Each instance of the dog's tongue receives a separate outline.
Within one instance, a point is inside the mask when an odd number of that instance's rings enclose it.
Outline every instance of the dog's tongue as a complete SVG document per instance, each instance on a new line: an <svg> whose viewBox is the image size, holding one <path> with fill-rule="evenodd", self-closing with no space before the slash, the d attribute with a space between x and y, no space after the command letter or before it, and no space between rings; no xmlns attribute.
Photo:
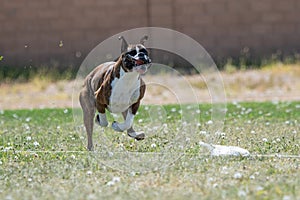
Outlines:
<svg viewBox="0 0 300 200"><path fill-rule="evenodd" d="M141 60L136 60L136 64L139 65L141 65L145 63Z"/></svg>

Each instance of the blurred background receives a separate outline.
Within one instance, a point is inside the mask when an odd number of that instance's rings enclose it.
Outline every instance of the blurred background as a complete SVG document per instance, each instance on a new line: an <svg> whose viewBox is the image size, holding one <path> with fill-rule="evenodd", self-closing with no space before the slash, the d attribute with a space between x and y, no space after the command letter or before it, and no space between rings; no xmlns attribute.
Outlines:
<svg viewBox="0 0 300 200"><path fill-rule="evenodd" d="M32 0L28 1L12 0L2 0L0 10L0 45L1 67L20 68L26 69L30 67L56 67L62 69L77 68L88 53L100 42L113 35L131 28L150 26L157 27L164 27L176 30L188 35L197 41L209 52L220 68L230 59L235 63L242 58L246 65L258 65L265 60L275 56L279 59L291 59L298 56L300 48L300 0L287 0L283 1L269 0L168 0L161 1L157 0L112 0L108 1L104 0Z"/></svg>
<svg viewBox="0 0 300 200"><path fill-rule="evenodd" d="M120 1L114 0L32 0L28 1L12 0L1 0L0 13L0 79L2 83L10 80L29 81L38 74L50 77L54 79L73 79L80 65L88 53L97 45L110 36L129 29L140 27L164 27L179 31L191 37L200 43L208 52L217 64L219 69L231 72L242 69L258 69L264 66L276 63L285 64L294 64L293 69L298 67L300 47L300 0L294 0L183 0L124 0ZM190 74L189 68L175 61L173 67L182 69Z"/></svg>

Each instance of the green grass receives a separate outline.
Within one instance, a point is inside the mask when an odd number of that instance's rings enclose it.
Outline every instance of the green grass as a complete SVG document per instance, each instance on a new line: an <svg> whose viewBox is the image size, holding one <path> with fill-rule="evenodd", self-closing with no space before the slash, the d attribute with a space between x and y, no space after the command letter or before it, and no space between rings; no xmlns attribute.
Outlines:
<svg viewBox="0 0 300 200"><path fill-rule="evenodd" d="M143 129L148 136L144 141L136 141L121 133L114 132L109 128L96 128L94 134L95 150L101 150L101 145L106 145L114 151L137 153L164 153L168 152L179 153L181 157L175 157L167 168L163 159L160 163L153 159L152 164L158 169L143 171L135 170L138 166L123 157L127 154L122 154L108 166L109 156L102 155L98 152L86 152L85 147L86 143L84 131L77 120L74 126L72 109L12 110L0 111L0 182L0 199L177 199L300 199L300 102L267 102L265 103L242 103L228 104L223 134L216 134L209 129L215 125L207 123L211 118L211 106L206 104L193 105L142 106L135 120L136 129ZM205 150L200 148L198 144L200 140L205 141L212 140L215 144L232 145L237 145L250 151L252 157L210 157ZM180 135L191 137L188 144L183 150L173 141L176 137L181 139ZM187 124L182 123L181 114L187 114L190 118ZM142 160L147 165L151 165L151 160ZM118 171L126 166L128 170ZM132 170L128 169L128 164L132 166ZM108 121L112 122L111 114Z"/></svg>

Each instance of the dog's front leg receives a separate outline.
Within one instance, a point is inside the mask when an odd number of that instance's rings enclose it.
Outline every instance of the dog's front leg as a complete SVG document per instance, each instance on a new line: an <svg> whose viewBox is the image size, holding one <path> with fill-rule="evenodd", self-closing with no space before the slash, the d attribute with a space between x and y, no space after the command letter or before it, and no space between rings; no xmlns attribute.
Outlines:
<svg viewBox="0 0 300 200"><path fill-rule="evenodd" d="M105 108L106 108L105 104L102 104L96 103L96 107L99 113L97 115L95 119L96 123L100 125L102 127L106 127L108 126L108 122L106 117Z"/></svg>
<svg viewBox="0 0 300 200"><path fill-rule="evenodd" d="M107 127L108 126L108 122L106 116L106 114L104 113L100 113L98 114L97 114L96 118L96 122L102 127Z"/></svg>
<svg viewBox="0 0 300 200"><path fill-rule="evenodd" d="M127 114L124 122L123 123L119 123L115 121L112 123L112 127L115 131L122 132L129 129L130 128L131 128L134 120L134 116L136 115L132 114L132 111L130 107L127 111Z"/></svg>
<svg viewBox="0 0 300 200"><path fill-rule="evenodd" d="M127 132L128 136L129 136L136 139L137 140L143 140L145 138L145 134L142 132L136 132L133 127L132 125L128 130L127 128ZM126 119L127 115L127 111L126 111L122 113L124 120Z"/></svg>

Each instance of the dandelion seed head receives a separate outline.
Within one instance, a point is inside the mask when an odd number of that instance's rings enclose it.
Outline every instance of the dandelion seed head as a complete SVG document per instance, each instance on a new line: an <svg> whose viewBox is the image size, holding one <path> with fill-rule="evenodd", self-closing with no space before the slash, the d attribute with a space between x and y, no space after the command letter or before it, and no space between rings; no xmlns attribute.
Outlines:
<svg viewBox="0 0 300 200"><path fill-rule="evenodd" d="M39 146L39 144L36 140L33 144L35 147Z"/></svg>
<svg viewBox="0 0 300 200"><path fill-rule="evenodd" d="M214 123L212 122L214 121L210 120L205 123L208 125L210 125Z"/></svg>
<svg viewBox="0 0 300 200"><path fill-rule="evenodd" d="M85 173L89 176L93 174L93 172L89 170L90 171L88 171Z"/></svg>
<svg viewBox="0 0 300 200"><path fill-rule="evenodd" d="M116 176L112 178L112 181L116 183L119 182L120 182L121 179L119 179L121 178Z"/></svg>
<svg viewBox="0 0 300 200"><path fill-rule="evenodd" d="M240 179L244 176L239 172L236 172L233 177L236 179Z"/></svg>

